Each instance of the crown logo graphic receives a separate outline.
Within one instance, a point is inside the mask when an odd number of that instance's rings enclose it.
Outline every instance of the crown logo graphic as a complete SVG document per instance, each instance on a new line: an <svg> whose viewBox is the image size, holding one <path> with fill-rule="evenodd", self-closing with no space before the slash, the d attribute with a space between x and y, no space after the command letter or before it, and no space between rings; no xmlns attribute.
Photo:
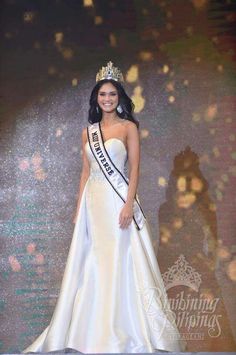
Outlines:
<svg viewBox="0 0 236 355"><path fill-rule="evenodd" d="M104 66L103 66L96 75L96 82L105 79L112 79L116 81L124 81L123 75L119 68L118 67L114 67L112 62L110 60L105 68Z"/></svg>
<svg viewBox="0 0 236 355"><path fill-rule="evenodd" d="M186 261L185 256L181 254L176 261L172 267L168 268L168 270L163 274L162 275L164 283L166 290L170 289L170 288L175 286L182 285L187 286L191 288L195 291L199 291L198 290L202 281L201 279L201 275Z"/></svg>

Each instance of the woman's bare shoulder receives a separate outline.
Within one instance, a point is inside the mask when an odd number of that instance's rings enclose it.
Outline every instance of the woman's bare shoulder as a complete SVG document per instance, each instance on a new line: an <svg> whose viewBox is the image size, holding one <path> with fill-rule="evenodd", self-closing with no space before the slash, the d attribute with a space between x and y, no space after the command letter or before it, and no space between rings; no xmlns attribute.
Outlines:
<svg viewBox="0 0 236 355"><path fill-rule="evenodd" d="M131 126L136 127L136 123L130 120L126 120L126 122L127 126Z"/></svg>
<svg viewBox="0 0 236 355"><path fill-rule="evenodd" d="M87 127L84 127L82 130L82 140L85 144L87 141Z"/></svg>
<svg viewBox="0 0 236 355"><path fill-rule="evenodd" d="M83 127L85 128L82 128L82 134L85 135L87 134L87 127Z"/></svg>
<svg viewBox="0 0 236 355"><path fill-rule="evenodd" d="M138 129L136 123L132 121L128 120L126 122L126 127L127 133L130 132L137 131Z"/></svg>

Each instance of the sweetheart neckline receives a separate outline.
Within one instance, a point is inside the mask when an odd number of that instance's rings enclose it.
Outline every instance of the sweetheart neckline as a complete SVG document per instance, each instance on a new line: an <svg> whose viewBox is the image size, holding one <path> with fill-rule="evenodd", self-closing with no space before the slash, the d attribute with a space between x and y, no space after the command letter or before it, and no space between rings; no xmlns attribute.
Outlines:
<svg viewBox="0 0 236 355"><path fill-rule="evenodd" d="M121 142L121 143L123 146L126 152L127 152L127 151L126 147L124 143L121 139L114 137L108 139L104 142L104 146L108 141L112 140L116 140L120 142ZM86 144L90 143L88 141L87 140Z"/></svg>

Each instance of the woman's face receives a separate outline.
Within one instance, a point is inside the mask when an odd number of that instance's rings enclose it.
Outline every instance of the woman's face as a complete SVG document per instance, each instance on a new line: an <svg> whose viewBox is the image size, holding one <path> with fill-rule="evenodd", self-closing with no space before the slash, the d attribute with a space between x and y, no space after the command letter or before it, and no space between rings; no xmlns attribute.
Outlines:
<svg viewBox="0 0 236 355"><path fill-rule="evenodd" d="M100 88L98 92L97 100L99 107L100 105L101 110L107 112L111 112L115 110L118 104L119 99L118 97L118 93L116 88L113 84L109 83L104 83Z"/></svg>

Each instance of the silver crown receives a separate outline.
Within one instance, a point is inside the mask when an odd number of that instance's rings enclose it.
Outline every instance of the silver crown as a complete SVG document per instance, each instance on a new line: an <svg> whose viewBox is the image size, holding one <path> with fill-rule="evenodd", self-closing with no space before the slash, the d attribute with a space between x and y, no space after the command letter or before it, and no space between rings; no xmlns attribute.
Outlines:
<svg viewBox="0 0 236 355"><path fill-rule="evenodd" d="M104 66L103 66L96 75L96 82L97 82L104 79L112 79L116 81L124 81L123 75L119 68L118 67L114 67L112 62L110 60L105 68Z"/></svg>
<svg viewBox="0 0 236 355"><path fill-rule="evenodd" d="M198 291L199 288L202 281L201 279L201 275L187 262L183 254L181 254L175 262L173 266L167 270L164 274L162 274L163 279L166 290L170 289L172 287L180 285L184 285L189 287L196 291Z"/></svg>

